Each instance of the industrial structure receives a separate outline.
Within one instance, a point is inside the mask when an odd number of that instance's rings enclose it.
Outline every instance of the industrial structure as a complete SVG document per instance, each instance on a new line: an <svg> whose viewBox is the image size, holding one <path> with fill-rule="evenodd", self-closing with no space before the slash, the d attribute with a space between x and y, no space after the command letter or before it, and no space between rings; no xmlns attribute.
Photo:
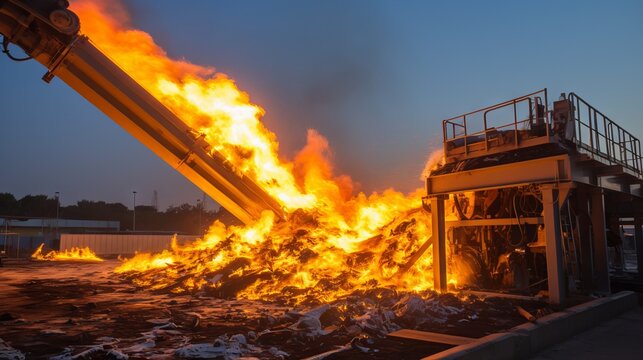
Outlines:
<svg viewBox="0 0 643 360"><path fill-rule="evenodd" d="M202 136L189 127L92 44L87 37L79 34L80 24L77 15L67 9L68 3L64 0L2 0L0 4L0 32L3 36L3 52L18 61L34 58L48 69L42 80L49 82L55 77L59 78L97 107L118 124L243 222L248 223L258 218L263 210L273 211L277 216L283 216L282 206L269 195L251 179L244 175L204 141ZM28 58L17 58L11 55L8 47L11 42L26 51Z"/></svg>
<svg viewBox="0 0 643 360"><path fill-rule="evenodd" d="M174 240L179 244L190 243L199 237L195 235L189 235L158 231L120 232L120 221L83 220L40 218L20 219L0 218L0 257L17 258L29 258L40 245L44 244L44 250L70 251L74 248L82 248L89 247L97 255L104 257L130 256L138 252L160 252L169 248Z"/></svg>
<svg viewBox="0 0 643 360"><path fill-rule="evenodd" d="M635 226L639 274L643 273L643 238L640 227L643 216L641 147L639 140L574 93L563 94L550 110L547 89L443 121L445 163L433 171L426 180L427 194L424 205L432 211L433 236L411 261L409 267L432 244L435 289L447 288L447 239L459 266L468 268L470 276L484 288L529 291L546 286L551 303L563 304L569 292L610 292L607 245L619 245L618 227L625 223ZM236 169L205 142L201 134L195 132L95 47L88 38L78 33L80 26L78 17L67 9L67 2L55 0L0 0L0 30L4 52L17 61L33 58L48 68L42 79L48 82L56 75L243 222L250 223L267 209L284 218L281 205L252 180ZM451 197L459 220L446 221L445 200ZM11 42L22 48L29 57L21 60L11 55L8 47Z"/></svg>
<svg viewBox="0 0 643 360"><path fill-rule="evenodd" d="M445 163L431 173L426 180L427 195L423 203L432 210L434 278L436 289L446 289L448 271L446 241L450 240L454 257L461 267L467 267L475 281L485 287L524 291L537 290L545 284L550 302L563 305L569 292L609 293L608 246L620 247L620 225L634 223L639 275L643 272L643 240L641 229L643 215L641 146L638 139L574 93L564 94L549 109L548 94L546 89L442 121ZM445 199L452 198L458 221L445 221Z"/></svg>
<svg viewBox="0 0 643 360"><path fill-rule="evenodd" d="M108 232L116 232L120 231L120 221L90 220L63 219L51 218L29 218L15 217L13 218L0 218L0 227L5 233L10 231L23 236L29 236L64 233L85 233Z"/></svg>
<svg viewBox="0 0 643 360"><path fill-rule="evenodd" d="M47 248L60 248L60 240L62 233L75 234L118 232L120 229L120 221L81 220L71 219L49 218L0 217L0 257L19 258L29 257L43 242Z"/></svg>

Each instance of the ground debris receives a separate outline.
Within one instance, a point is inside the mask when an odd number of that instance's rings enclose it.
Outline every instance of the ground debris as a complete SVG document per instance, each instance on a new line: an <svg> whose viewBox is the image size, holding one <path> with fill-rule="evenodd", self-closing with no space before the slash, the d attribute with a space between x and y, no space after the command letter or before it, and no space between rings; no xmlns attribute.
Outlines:
<svg viewBox="0 0 643 360"><path fill-rule="evenodd" d="M110 359L195 358L313 358L324 353L327 359L349 359L359 357L388 359L401 350L419 358L445 348L438 346L387 339L387 333L404 328L470 337L481 337L490 333L505 330L525 322L516 309L518 305L537 317L552 311L550 307L541 302L448 293L442 295L432 291L406 293L383 287L358 290L337 299L292 305L279 300L263 301L230 298L224 299L206 294L167 294L148 289L133 289L132 285L110 272L116 262L108 260L99 264L57 264L55 273L44 262L13 269L13 278L0 285L4 295L3 312L20 315L24 320L9 320L1 322L0 337L11 340L11 344L0 349L16 351L14 359L93 359L106 358ZM73 304L77 309L70 313Z"/></svg>
<svg viewBox="0 0 643 360"><path fill-rule="evenodd" d="M266 330L258 334L257 343L264 345L274 345L281 344L285 343L293 337L294 330L288 329L282 329L280 330Z"/></svg>
<svg viewBox="0 0 643 360"><path fill-rule="evenodd" d="M222 358L223 359L238 359L243 355L249 353L256 353L260 351L258 348L248 344L244 335L240 334L237 334L229 337L224 335L219 337L212 343L206 343L188 344L181 347L174 351L174 355L182 358L197 359Z"/></svg>
<svg viewBox="0 0 643 360"><path fill-rule="evenodd" d="M422 318L421 315L425 314L426 306L425 301L417 295L407 294L394 304L392 308L397 318L406 323L411 323L409 324L415 325L415 319Z"/></svg>
<svg viewBox="0 0 643 360"><path fill-rule="evenodd" d="M179 357L195 359L196 358L201 358L206 359L219 357L223 357L227 359L240 357L241 351L237 349L231 349L213 344L205 343L201 343L197 344L189 344L178 349L173 354Z"/></svg>
<svg viewBox="0 0 643 360"><path fill-rule="evenodd" d="M1 339L0 340L0 359L7 360L23 360L25 359L25 355L20 351L13 348L8 344Z"/></svg>
<svg viewBox="0 0 643 360"><path fill-rule="evenodd" d="M370 334L379 335L383 336L390 332L398 330L402 328L394 322L395 316L393 312L389 310L383 310L378 308L374 308L359 316L354 317L353 319L358 326L364 331Z"/></svg>
<svg viewBox="0 0 643 360"><path fill-rule="evenodd" d="M524 317L527 320L531 322L535 322L536 321L536 317L526 310L520 306L516 306L516 308L520 315Z"/></svg>
<svg viewBox="0 0 643 360"><path fill-rule="evenodd" d="M288 353L280 350L275 347L272 347L269 349L269 353L278 358L283 359L290 356Z"/></svg>
<svg viewBox="0 0 643 360"><path fill-rule="evenodd" d="M96 360L100 359L109 360L126 360L130 358L127 355L115 349L107 349L102 346L93 346L88 349L74 355L72 354L72 350L68 349L62 354L52 357L51 356L51 360Z"/></svg>
<svg viewBox="0 0 643 360"><path fill-rule="evenodd" d="M357 350L363 353L372 353L380 351L372 347L377 342L373 338L366 335L362 335L364 336L359 336L352 339L350 344L352 348Z"/></svg>

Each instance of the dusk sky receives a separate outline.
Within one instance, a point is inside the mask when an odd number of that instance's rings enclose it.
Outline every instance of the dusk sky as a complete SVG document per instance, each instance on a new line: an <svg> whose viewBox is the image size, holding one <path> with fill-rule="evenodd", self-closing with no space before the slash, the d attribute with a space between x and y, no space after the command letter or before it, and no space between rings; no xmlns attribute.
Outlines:
<svg viewBox="0 0 643 360"><path fill-rule="evenodd" d="M306 142L306 130L313 127L329 139L338 172L350 175L367 193L392 187L407 192L422 186L420 175L428 154L441 146L441 119L548 87L551 101L557 99L560 92L574 91L641 139L643 132L643 1L542 1L536 2L494 1L197 1L128 0L134 26L151 34L170 56L209 66L232 77L251 99L267 111L263 121L279 138L281 156L291 159ZM40 79L46 70L35 61L16 63L2 55L0 64L2 82L0 138L0 191L16 195L61 193L63 206L84 199L132 204L132 190L137 190L137 204L151 204L153 191L158 190L160 208L187 202L194 204L203 193L57 78L48 85Z"/></svg>

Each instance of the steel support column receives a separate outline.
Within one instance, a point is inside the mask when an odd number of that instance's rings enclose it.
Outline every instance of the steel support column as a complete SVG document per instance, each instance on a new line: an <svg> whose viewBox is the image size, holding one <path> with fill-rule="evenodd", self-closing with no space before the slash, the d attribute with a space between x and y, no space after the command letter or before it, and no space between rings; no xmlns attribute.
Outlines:
<svg viewBox="0 0 643 360"><path fill-rule="evenodd" d="M430 197L432 219L433 259L434 281L434 289L437 291L447 291L446 250L445 212L444 201L446 197L442 196Z"/></svg>
<svg viewBox="0 0 643 360"><path fill-rule="evenodd" d="M607 239L606 232L606 223L604 201L604 190L600 188L595 188L591 194L591 209L592 231L593 265L594 275L594 288L599 292L606 293L610 293L610 287L608 261Z"/></svg>
<svg viewBox="0 0 643 360"><path fill-rule="evenodd" d="M543 185L541 188L543 196L543 215L545 224L546 244L546 257L548 280L549 301L553 304L562 305L565 303L566 292L565 279L565 272L563 264L562 239L560 225L560 207L558 195L558 189L553 185Z"/></svg>
<svg viewBox="0 0 643 360"><path fill-rule="evenodd" d="M584 291L589 292L593 291L593 279L592 238L590 230L591 227L589 207L589 199L587 187L583 185L576 190L576 209L578 221L578 225L580 248L581 274L582 287Z"/></svg>
<svg viewBox="0 0 643 360"><path fill-rule="evenodd" d="M638 278L643 280L643 227L642 229L643 223L643 218L637 217L634 220L634 226L635 226L634 230L635 242L637 258L637 262Z"/></svg>

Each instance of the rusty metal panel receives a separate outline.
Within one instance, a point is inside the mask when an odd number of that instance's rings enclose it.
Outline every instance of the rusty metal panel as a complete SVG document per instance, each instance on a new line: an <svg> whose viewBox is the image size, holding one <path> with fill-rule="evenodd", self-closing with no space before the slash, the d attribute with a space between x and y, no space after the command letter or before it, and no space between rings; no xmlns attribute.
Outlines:
<svg viewBox="0 0 643 360"><path fill-rule="evenodd" d="M522 185L523 184L567 181L571 180L570 156L564 155L550 157L476 169L457 172L441 175L430 176L427 180L427 187L428 195L448 194L461 192Z"/></svg>

